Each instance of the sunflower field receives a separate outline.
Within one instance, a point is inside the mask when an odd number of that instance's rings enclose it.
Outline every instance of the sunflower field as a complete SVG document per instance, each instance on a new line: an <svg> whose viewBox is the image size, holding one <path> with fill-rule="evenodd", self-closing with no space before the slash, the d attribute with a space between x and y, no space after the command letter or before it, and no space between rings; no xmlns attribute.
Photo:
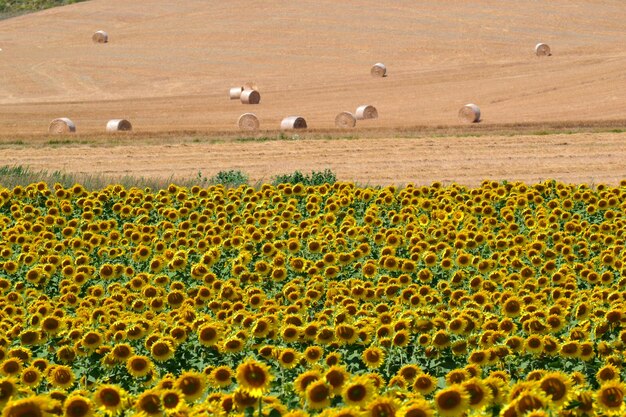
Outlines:
<svg viewBox="0 0 626 417"><path fill-rule="evenodd" d="M477 189L456 185L362 187L342 182L312 186L299 184L186 187L174 185L159 191L110 185L98 190L41 183L0 189L0 406L2 417L193 416L453 417L458 416L624 416L626 333L626 179L617 186L557 183L553 180L535 184L485 181Z"/></svg>

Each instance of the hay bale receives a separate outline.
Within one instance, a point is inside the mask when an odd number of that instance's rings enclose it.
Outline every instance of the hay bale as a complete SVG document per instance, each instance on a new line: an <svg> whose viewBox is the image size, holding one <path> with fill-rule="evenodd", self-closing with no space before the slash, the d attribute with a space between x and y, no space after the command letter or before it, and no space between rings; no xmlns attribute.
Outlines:
<svg viewBox="0 0 626 417"><path fill-rule="evenodd" d="M260 94L258 91L254 90L245 90L245 89L241 92L240 99L243 104L258 104L260 101Z"/></svg>
<svg viewBox="0 0 626 417"><path fill-rule="evenodd" d="M374 106L368 105L362 105L357 108L355 114L357 120L369 119L373 119L378 118L378 114L377 110Z"/></svg>
<svg viewBox="0 0 626 417"><path fill-rule="evenodd" d="M387 76L386 71L387 73L386 66L382 63L377 63L372 66L371 71L371 75L377 77L385 77Z"/></svg>
<svg viewBox="0 0 626 417"><path fill-rule="evenodd" d="M291 116L284 118L281 122L281 129L285 130L296 129L306 129L307 125L306 121L303 117L297 116Z"/></svg>
<svg viewBox="0 0 626 417"><path fill-rule="evenodd" d="M475 104L471 103L462 107L459 111L458 116L461 121L467 123L476 123L480 121L481 113L480 108Z"/></svg>
<svg viewBox="0 0 626 417"><path fill-rule="evenodd" d="M128 120L124 119L112 119L107 122L106 128L106 132L111 133L132 131L132 124Z"/></svg>
<svg viewBox="0 0 626 417"><path fill-rule="evenodd" d="M92 39L94 43L107 43L108 41L108 33L102 30L98 30L93 34Z"/></svg>
<svg viewBox="0 0 626 417"><path fill-rule="evenodd" d="M550 48L547 44L543 43L538 43L535 47L535 52L537 56L551 56L551 52Z"/></svg>
<svg viewBox="0 0 626 417"><path fill-rule="evenodd" d="M248 131L255 131L259 129L260 124L257 116L251 113L244 113L239 117L238 121L238 125L241 130Z"/></svg>
<svg viewBox="0 0 626 417"><path fill-rule="evenodd" d="M342 112L337 115L335 119L335 123L336 127L343 128L351 128L355 127L356 123L356 119L354 115L352 113L348 112Z"/></svg>
<svg viewBox="0 0 626 417"><path fill-rule="evenodd" d="M52 121L49 126L49 134L63 134L72 133L76 131L76 127L73 121L68 118L57 118Z"/></svg>
<svg viewBox="0 0 626 417"><path fill-rule="evenodd" d="M244 88L242 87L231 87L229 91L229 98L232 100L236 99L240 99L241 94L244 90Z"/></svg>

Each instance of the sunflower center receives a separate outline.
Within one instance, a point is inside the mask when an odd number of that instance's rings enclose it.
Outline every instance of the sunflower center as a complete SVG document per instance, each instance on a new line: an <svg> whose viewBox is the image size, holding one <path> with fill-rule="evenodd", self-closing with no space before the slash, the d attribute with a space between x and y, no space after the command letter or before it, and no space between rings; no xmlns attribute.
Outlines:
<svg viewBox="0 0 626 417"><path fill-rule="evenodd" d="M621 406L623 399L623 392L617 388L612 387L603 391L602 396L602 401L607 407L614 408Z"/></svg>
<svg viewBox="0 0 626 417"><path fill-rule="evenodd" d="M548 394L552 396L553 401L558 401L564 397L566 393L567 388L561 381L554 379L546 379L541 385L542 389Z"/></svg>
<svg viewBox="0 0 626 417"><path fill-rule="evenodd" d="M452 391L454 392L445 392L437 398L437 402L440 408L446 410L450 410L455 408L462 402L462 398L460 393Z"/></svg>
<svg viewBox="0 0 626 417"><path fill-rule="evenodd" d="M101 398L102 402L105 406L114 407L118 405L121 401L121 399L118 393L113 390L109 389L105 389L101 394Z"/></svg>
<svg viewBox="0 0 626 417"><path fill-rule="evenodd" d="M366 394L366 391L364 387L360 385L350 387L347 392L347 394L348 398L352 401L358 402L364 399Z"/></svg>

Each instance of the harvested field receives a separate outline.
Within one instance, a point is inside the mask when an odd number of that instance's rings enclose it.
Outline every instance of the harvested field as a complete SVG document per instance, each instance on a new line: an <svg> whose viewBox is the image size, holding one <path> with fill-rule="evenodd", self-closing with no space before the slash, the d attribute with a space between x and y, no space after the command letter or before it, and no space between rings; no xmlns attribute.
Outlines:
<svg viewBox="0 0 626 417"><path fill-rule="evenodd" d="M502 179L534 182L550 179L571 183L586 182L590 184L604 183L617 184L626 177L626 133L587 133L505 136L498 135L442 137L429 136L414 138L325 138L293 139L299 132L293 131L280 140L251 140L247 138L226 138L215 140L195 134L156 139L131 135L119 138L110 144L99 143L96 139L67 137L63 140L49 140L33 146L0 141L0 158L4 164L29 166L35 169L59 170L77 173L110 175L117 178L126 175L163 178L194 177L199 172L208 177L222 170L236 169L248 173L252 182L269 181L273 176L299 170L304 171L332 169L340 179L375 185L416 183L427 184L437 181L475 186L485 179Z"/></svg>
<svg viewBox="0 0 626 417"><path fill-rule="evenodd" d="M254 111L266 126L278 126L284 115L297 114L305 117L310 129L331 129L337 112L368 102L378 109L382 117L370 123L379 128L458 124L457 109L470 102L481 106L484 124L621 119L626 113L626 57L625 6L612 0L529 2L487 0L478 4L431 0L421 2L418 9L411 0L399 0L387 6L368 0L338 4L330 0L315 2L270 2L234 0L207 7L204 0L192 0L181 3L162 0L130 3L120 0L95 0L0 21L0 131L4 134L44 134L50 119L67 114L84 133L97 132L108 119L120 116L132 121L137 132L184 130L236 131L242 103L228 100L225 91L245 80L254 80L264 97ZM106 30L112 41L98 46L89 39L95 28ZM554 54L550 57L536 57L534 49L537 42L548 42ZM389 77L372 77L369 70L374 62L385 62ZM254 19L244 25L234 23L233 18L254 9Z"/></svg>

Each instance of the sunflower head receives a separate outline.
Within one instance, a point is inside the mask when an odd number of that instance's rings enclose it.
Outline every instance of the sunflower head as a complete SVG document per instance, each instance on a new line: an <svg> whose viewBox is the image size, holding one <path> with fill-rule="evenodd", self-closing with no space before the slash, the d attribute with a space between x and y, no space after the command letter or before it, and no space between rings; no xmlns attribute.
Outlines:
<svg viewBox="0 0 626 417"><path fill-rule="evenodd" d="M439 413L442 417L452 417L461 415L469 409L470 400L470 396L462 386L458 384L454 384L435 393L434 403Z"/></svg>
<svg viewBox="0 0 626 417"><path fill-rule="evenodd" d="M373 380L365 376L360 376L353 379L345 384L342 393L343 400L347 405L354 406L363 406L369 402L376 392Z"/></svg>
<svg viewBox="0 0 626 417"><path fill-rule="evenodd" d="M330 405L330 399L332 391L330 386L324 381L319 379L310 383L306 388L305 396L308 407L315 410L320 409L328 408Z"/></svg>
<svg viewBox="0 0 626 417"><path fill-rule="evenodd" d="M568 402L573 394L572 387L573 384L571 378L567 375L561 372L556 371L547 373L540 379L540 388L551 400L555 404L559 406Z"/></svg>
<svg viewBox="0 0 626 417"><path fill-rule="evenodd" d="M148 416L160 416L163 414L163 410L161 402L161 397L156 393L150 390L145 391L138 396L135 402L135 410L143 413Z"/></svg>
<svg viewBox="0 0 626 417"><path fill-rule="evenodd" d="M236 377L240 387L254 397L259 397L269 391L270 385L273 377L269 371L269 367L262 363L252 359L248 359L239 365L236 372Z"/></svg>
<svg viewBox="0 0 626 417"><path fill-rule="evenodd" d="M626 386L624 383L616 381L610 381L603 384L596 392L595 397L595 401L598 408L599 409L606 412L612 413L621 412L624 408L624 399L626 392ZM610 415L616 415L615 413Z"/></svg>
<svg viewBox="0 0 626 417"><path fill-rule="evenodd" d="M196 371L184 371L178 378L175 384L175 388L179 389L184 395L187 401L192 402L200 398L204 393L206 386L206 378L204 374Z"/></svg>
<svg viewBox="0 0 626 417"><path fill-rule="evenodd" d="M70 417L92 417L95 411L95 407L92 401L87 397L80 394L72 394L65 400L63 404L63 408L65 416Z"/></svg>
<svg viewBox="0 0 626 417"><path fill-rule="evenodd" d="M470 396L469 405L470 407L477 410L482 408L490 404L493 398L493 394L491 390L481 379L477 378L471 378L471 379L462 383L462 386Z"/></svg>
<svg viewBox="0 0 626 417"><path fill-rule="evenodd" d="M108 384L104 384L99 386L93 395L93 399L97 406L112 414L117 414L127 406L127 394L123 389L115 385Z"/></svg>

